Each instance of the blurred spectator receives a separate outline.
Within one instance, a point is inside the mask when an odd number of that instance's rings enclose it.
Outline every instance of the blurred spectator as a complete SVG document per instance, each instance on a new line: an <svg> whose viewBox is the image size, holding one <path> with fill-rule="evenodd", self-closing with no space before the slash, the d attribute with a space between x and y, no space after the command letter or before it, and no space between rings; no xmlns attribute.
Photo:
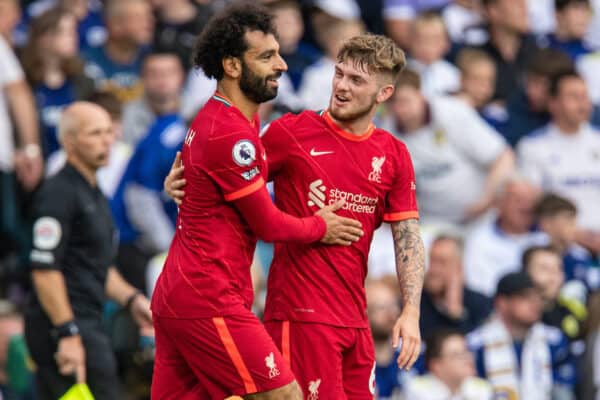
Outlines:
<svg viewBox="0 0 600 400"><path fill-rule="evenodd" d="M545 191L551 191L570 199L574 202L578 209L577 224L580 229L579 242L596 253L600 252L600 213L598 213L598 198L600 198L600 133L588 123L592 109L585 83L580 76L571 71L557 76L550 85L549 109L552 116L551 123L521 140L518 145L519 164L524 175Z"/></svg>
<svg viewBox="0 0 600 400"><path fill-rule="evenodd" d="M496 107L489 104L494 92L496 77L496 69L495 64L491 57L486 53L480 50L466 48L459 53L457 57L457 66L461 74L460 83L460 89L457 95L460 98L473 108L489 123L496 127L493 122L498 118L494 116L499 112L505 114L503 107Z"/></svg>
<svg viewBox="0 0 600 400"><path fill-rule="evenodd" d="M583 356L581 372L582 371L580 400L600 400L600 292L596 292L589 301L589 320L586 341L586 351Z"/></svg>
<svg viewBox="0 0 600 400"><path fill-rule="evenodd" d="M115 192L131 156L132 150L131 146L123 142L122 125L121 121L122 117L122 108L121 104L113 94L106 92L94 92L87 100L101 107L110 114L113 129L114 139L111 146L109 158L107 165L99 169L97 173L98 186L106 197L110 200L114 196ZM47 160L46 171L47 176L53 176L62 169L66 161L66 155L63 148L56 152Z"/></svg>
<svg viewBox="0 0 600 400"><path fill-rule="evenodd" d="M559 251L551 246L535 246L526 250L523 255L523 271L527 273L539 290L542 297L543 305L542 322L560 329L571 340L580 339L583 333L582 327L587 317L587 310L584 303L575 298L566 296L560 293L565 281L565 275L563 271L562 257Z"/></svg>
<svg viewBox="0 0 600 400"><path fill-rule="evenodd" d="M25 81L21 67L12 50L2 36L0 36L0 184L0 235L9 235L8 239L4 236L2 241L4 245L16 239L18 229L18 216L16 195L15 176L26 191L32 191L37 185L42 176L43 170L43 161L39 144L39 137L35 104L29 87ZM16 133L18 149L15 149L14 133ZM15 125L13 132L13 120ZM3 252L6 246L2 246Z"/></svg>
<svg viewBox="0 0 600 400"><path fill-rule="evenodd" d="M567 55L560 51L551 49L541 49L534 53L527 65L524 82L524 87L518 89L509 97L507 105L508 120L496 122L501 127L500 131L511 146L515 146L520 139L527 134L547 124L550 120L550 115L548 109L550 83L557 75L573 69L573 64Z"/></svg>
<svg viewBox="0 0 600 400"><path fill-rule="evenodd" d="M465 278L467 286L471 289L492 297L495 292L498 281L504 274L519 270L522 253L525 249L535 244L546 244L546 236L542 233L533 231L534 221L532 210L539 195L534 187L519 176L511 176L503 183L496 195L495 206L497 213L494 220L487 221L474 228L468 235L465 242Z"/></svg>
<svg viewBox="0 0 600 400"><path fill-rule="evenodd" d="M185 123L179 114L179 97L173 96L169 102L162 103L160 113L150 127L148 131L138 143L111 203L114 218L120 233L120 241L117 265L124 277L139 289L145 292L145 272L149 259L158 253L168 250L174 232L177 208L172 200L162 195L164 179L169 172L177 151L181 148L187 129ZM161 67L161 63L167 68L172 68L170 64L175 64L179 69L171 69L171 73L182 77L183 72L176 55L157 54L153 56L157 66ZM181 79L178 82L180 88Z"/></svg>
<svg viewBox="0 0 600 400"><path fill-rule="evenodd" d="M484 28L483 11L481 0L455 0L443 9L442 14L451 42L458 44L477 45L484 43L487 39L488 35Z"/></svg>
<svg viewBox="0 0 600 400"><path fill-rule="evenodd" d="M431 245L429 253L429 267L425 276L421 306L420 320L421 336L425 337L440 329L450 328L466 334L479 326L488 316L492 309L492 304L489 298L479 293L466 288L464 284L463 263L463 249L462 240L456 236L442 234L434 239Z"/></svg>
<svg viewBox="0 0 600 400"><path fill-rule="evenodd" d="M61 112L66 106L77 99L87 98L93 90L93 82L83 74L83 63L78 57L78 47L76 25L76 20L73 14L65 9L54 8L45 12L33 20L30 29L28 42L22 54L23 67L27 78L34 92L40 118L42 147L46 158L60 148L57 136L57 127Z"/></svg>
<svg viewBox="0 0 600 400"><path fill-rule="evenodd" d="M555 0L556 27L554 33L548 34L549 47L562 51L569 55L573 61L581 56L590 52L590 50L584 42L584 38L588 30L592 14L592 12L589 0Z"/></svg>
<svg viewBox="0 0 600 400"><path fill-rule="evenodd" d="M96 88L114 93L123 104L134 100L142 96L143 88L139 78L143 57L152 39L154 22L151 7L147 0L107 0L105 7L105 16L108 35L106 43L102 47L90 49L83 54L86 64L84 72L95 81Z"/></svg>
<svg viewBox="0 0 600 400"><path fill-rule="evenodd" d="M506 274L498 283L495 301L496 316L468 336L469 345L475 353L476 363L479 376L485 378L492 384L496 398L503 398L529 400L574 399L572 392L575 376L574 363L570 357L567 340L559 329L541 324L542 306L542 299L534 284L524 271Z"/></svg>
<svg viewBox="0 0 600 400"><path fill-rule="evenodd" d="M176 54L159 50L148 53L143 62L141 77L144 89L143 97L128 104L124 107L123 118L123 125L124 141L134 147L147 133L150 126L158 116L178 110L181 105L181 95L184 76L183 67Z"/></svg>
<svg viewBox="0 0 600 400"><path fill-rule="evenodd" d="M535 40L526 34L530 31L527 13L526 0L483 0L484 10L489 26L489 41L478 48L485 51L494 59L497 69L496 85L494 99L504 101L519 85L521 77L529 58L537 48Z"/></svg>
<svg viewBox="0 0 600 400"><path fill-rule="evenodd" d="M92 48L96 48L102 46L105 42L107 37L107 33L102 14L103 3L99 0L59 0L59 4L64 8L72 12L77 19L78 23L79 46L82 51L86 51Z"/></svg>
<svg viewBox="0 0 600 400"><path fill-rule="evenodd" d="M331 95L331 83L333 79L335 71L336 57L339 49L343 41L349 38L363 33L364 28L362 24L359 20L345 20L321 14L319 19L319 23L315 23L316 33L319 41L325 52L324 56L314 64L305 69L298 92L298 94L306 109L313 110L320 110L325 109L329 106L329 102Z"/></svg>
<svg viewBox="0 0 600 400"><path fill-rule="evenodd" d="M299 3L295 0L277 0L269 3L269 8L274 16L275 27L278 34L278 41L280 45L280 53L288 65L288 74L295 88L298 88L305 68L314 63L320 58L320 52L316 48L301 40L304 32L304 24Z"/></svg>
<svg viewBox="0 0 600 400"><path fill-rule="evenodd" d="M421 79L421 86L423 94L427 97L444 94L457 91L459 87L460 76L457 68L444 59L444 55L449 51L450 44L447 32L443 20L439 14L432 12L424 12L415 18L411 26L411 40L408 48L410 57L408 65L411 69L418 73Z"/></svg>
<svg viewBox="0 0 600 400"><path fill-rule="evenodd" d="M0 35L7 43L12 44L13 31L19 22L20 18L21 11L19 1L15 0L0 0Z"/></svg>
<svg viewBox="0 0 600 400"><path fill-rule="evenodd" d="M28 364L28 353L25 346L23 336L24 330L23 317L17 310L14 304L5 300L0 300L0 398L8 400L34 400L32 387L33 381L32 366Z"/></svg>
<svg viewBox="0 0 600 400"><path fill-rule="evenodd" d="M152 329L149 301L124 280L112 265L116 248L114 226L106 199L98 189L95 174L99 167L106 164L112 138L110 117L101 107L87 102L76 102L65 109L60 119L59 134L67 155L67 165L54 177L47 179L36 194L34 210L33 247L31 254L31 276L35 292L25 317L25 331L27 343L36 366L36 387L39 400L59 399L76 382L87 382L96 400L121 399L114 355L102 324L103 305L108 297L129 311L141 328Z"/></svg>
<svg viewBox="0 0 600 400"><path fill-rule="evenodd" d="M400 315L400 308L396 278L392 275L375 280L367 280L365 286L367 305L367 312L374 342L376 367L375 372L375 384L376 398L380 400L395 399L399 394L407 375L398 366L397 359L400 353L391 346L393 328Z"/></svg>
<svg viewBox="0 0 600 400"><path fill-rule="evenodd" d="M202 30L213 12L212 8L210 4L199 4L195 3L191 0L152 0L156 11L157 21L154 36L154 47L158 49L168 50L176 53L180 59L183 66L188 70L191 66L190 55L194 45L196 37Z"/></svg>
<svg viewBox="0 0 600 400"><path fill-rule="evenodd" d="M600 269L597 262L587 250L576 243L577 233L577 208L572 202L565 198L550 193L543 196L536 205L534 209L536 220L541 231L548 235L549 242L560 254L563 262L565 278L567 282L574 280L581 282L589 290L597 290L600 286ZM585 304L585 295L581 299Z"/></svg>
<svg viewBox="0 0 600 400"><path fill-rule="evenodd" d="M421 221L425 223L462 223L471 221L486 212L492 204L493 196L498 185L513 170L513 154L500 135L481 119L474 110L461 101L451 97L426 100L420 89L420 81L417 74L408 69L403 71L396 85L396 90L389 104L390 116L384 123L384 128L398 136L407 146L411 154L418 184L417 189Z"/></svg>
<svg viewBox="0 0 600 400"><path fill-rule="evenodd" d="M492 388L488 382L476 376L476 369L473 354L469 351L465 338L461 332L445 329L437 331L426 340L425 360L429 374L408 380L405 391L405 399L416 400L490 400L494 398Z"/></svg>
<svg viewBox="0 0 600 400"><path fill-rule="evenodd" d="M387 35L395 41L400 47L404 49L408 48L412 39L411 34L411 23L418 14L427 11L436 10L440 10L445 6L451 2L451 0L383 0L383 14Z"/></svg>

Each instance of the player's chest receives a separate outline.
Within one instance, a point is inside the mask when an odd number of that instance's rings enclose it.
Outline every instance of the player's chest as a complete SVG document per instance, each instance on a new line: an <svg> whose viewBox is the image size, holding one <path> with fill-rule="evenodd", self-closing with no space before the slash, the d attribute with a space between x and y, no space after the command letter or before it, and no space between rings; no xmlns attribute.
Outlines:
<svg viewBox="0 0 600 400"><path fill-rule="evenodd" d="M395 176L393 156L379 146L361 142L351 143L334 138L316 138L307 138L295 145L286 163L286 175L301 191L305 192L307 206L321 207L340 199L346 200L355 211L374 212L378 204L382 204Z"/></svg>

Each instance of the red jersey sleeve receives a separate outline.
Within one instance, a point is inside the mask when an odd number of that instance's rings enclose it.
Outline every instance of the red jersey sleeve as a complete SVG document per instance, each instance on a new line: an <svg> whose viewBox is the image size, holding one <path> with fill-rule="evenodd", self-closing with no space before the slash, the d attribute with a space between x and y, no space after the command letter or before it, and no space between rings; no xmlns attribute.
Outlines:
<svg viewBox="0 0 600 400"><path fill-rule="evenodd" d="M389 222L394 222L409 219L416 219L419 217L416 196L416 188L413 165L408 151L402 143L397 152L396 169L395 180L386 198L386 202L384 214L384 221Z"/></svg>
<svg viewBox="0 0 600 400"><path fill-rule="evenodd" d="M209 175L222 190L226 201L233 201L253 193L264 186L267 172L265 160L266 155L257 133L249 128L241 128L238 132L231 133L227 132L221 135L216 134L208 139L203 154L203 165Z"/></svg>
<svg viewBox="0 0 600 400"><path fill-rule="evenodd" d="M267 154L267 158L269 174L269 180L272 180L274 176L278 174L284 166L292 141L290 137L289 132L285 127L282 121L276 120L265 127L261 133L261 141Z"/></svg>

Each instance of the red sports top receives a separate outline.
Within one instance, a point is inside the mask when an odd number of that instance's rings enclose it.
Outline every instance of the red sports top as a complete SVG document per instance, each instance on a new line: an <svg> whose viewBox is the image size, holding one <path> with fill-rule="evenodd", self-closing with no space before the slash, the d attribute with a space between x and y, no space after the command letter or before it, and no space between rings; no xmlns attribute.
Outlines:
<svg viewBox="0 0 600 400"><path fill-rule="evenodd" d="M152 311L159 316L181 318L204 318L234 314L250 309L253 302L253 292L250 269L257 239L242 214L247 216L255 228L270 224L275 227L269 230L275 240L303 240L307 242L317 240L324 234L325 224L321 218L315 217L300 220L286 215L275 209L264 187L267 174L266 155L258 135L259 121L249 122L242 113L225 98L217 93L204 106L193 121L183 144L182 161L185 168L184 175L187 181L185 197L179 211L176 231L162 272L153 293Z"/></svg>
<svg viewBox="0 0 600 400"><path fill-rule="evenodd" d="M339 199L346 199L346 205L337 214L361 221L365 234L361 240L348 247L313 244L276 244L274 257L269 274L264 320L285 320L315 322L346 327L368 327L364 281L367 274L367 258L374 230L384 221L391 222L418 217L413 166L405 145L386 131L371 126L360 136L353 135L339 128L327 113L305 111L297 116L287 115L272 123L261 138L268 155L270 176L274 181L276 205L282 210L296 216L309 216L320 208Z"/></svg>

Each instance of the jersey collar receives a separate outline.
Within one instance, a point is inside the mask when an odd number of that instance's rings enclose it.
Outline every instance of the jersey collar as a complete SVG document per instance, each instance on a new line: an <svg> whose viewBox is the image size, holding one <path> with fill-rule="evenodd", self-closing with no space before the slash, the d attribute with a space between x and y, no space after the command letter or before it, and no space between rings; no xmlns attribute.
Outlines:
<svg viewBox="0 0 600 400"><path fill-rule="evenodd" d="M326 110L320 114L328 126L337 134L348 140L354 141L358 142L366 140L374 133L375 127L373 123L370 123L366 131L358 135L353 134L345 130L338 125L335 122L330 115L328 110Z"/></svg>

